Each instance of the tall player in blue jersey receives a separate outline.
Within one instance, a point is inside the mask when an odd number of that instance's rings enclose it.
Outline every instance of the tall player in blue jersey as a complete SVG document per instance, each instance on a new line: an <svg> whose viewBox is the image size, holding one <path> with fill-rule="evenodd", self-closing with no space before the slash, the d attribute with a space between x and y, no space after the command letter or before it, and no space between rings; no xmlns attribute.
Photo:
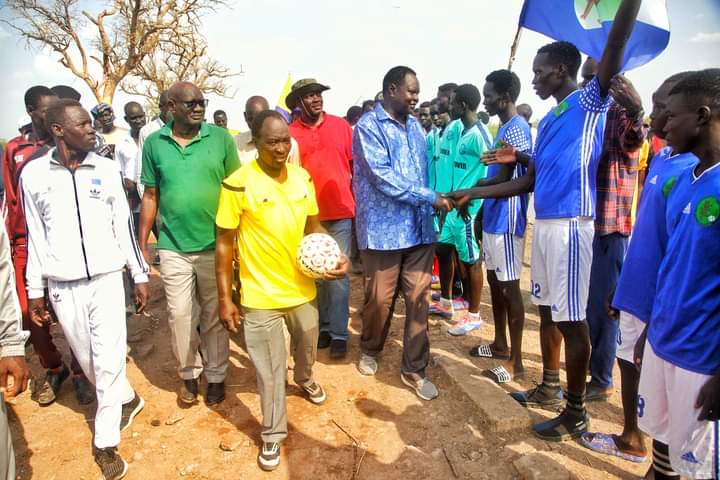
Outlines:
<svg viewBox="0 0 720 480"><path fill-rule="evenodd" d="M673 154L672 147L666 147L655 155L652 160L638 208L637 218L619 279L616 286L610 316L619 322L618 328L616 356L621 378L621 394L624 418L623 431L619 436L602 433L584 433L581 438L581 443L594 451L617 456L635 462L643 462L647 456L644 438L638 426L638 388L640 373L635 364L634 351L652 311L656 288L658 270L666 248L668 237L665 218L666 202L681 173L699 162L693 153ZM655 134L664 139L664 130L668 115L667 108L668 94L677 83L688 76L691 72L683 72L674 75L665 80L653 95L653 109L651 115L651 128Z"/></svg>
<svg viewBox="0 0 720 480"><path fill-rule="evenodd" d="M511 394L522 405L551 405L563 402L559 379L561 343L565 341L568 392L566 408L556 418L533 426L536 435L545 440L558 441L578 437L587 430L589 421L584 400L586 375L590 352L589 332L585 318L592 256L593 224L596 176L612 79L620 70L626 44L634 26L641 0L623 0L618 9L596 77L579 91L576 79L581 60L580 54L575 46L566 42L556 42L540 48L533 62L533 86L542 100L553 96L559 104L541 120L532 161L529 155L518 152L511 145L487 153L486 162L513 163L518 161L529 166L525 176L501 184L454 192L451 196L462 205L471 197L502 198L535 191L534 203L536 215L531 268L533 302L538 305L541 319L541 348L543 360L543 381L539 386L528 391Z"/></svg>
<svg viewBox="0 0 720 480"><path fill-rule="evenodd" d="M519 283L522 266L528 195L524 194L504 199L487 199L484 204L482 217L483 231L482 237L484 258L491 295L495 332L494 343L477 345L471 349L470 356L495 358L509 360L506 366L497 366L483 373L499 383L521 378L524 373L522 358L522 340L525 311ZM485 111L491 116L498 115L501 125L495 137L494 148L507 144L526 154L531 154L532 140L530 128L525 119L518 114L515 103L520 93L520 81L516 74L508 70L498 70L488 74L483 90ZM477 186L493 184L524 176L527 168L520 162L513 165L492 164L488 167L487 178L478 182ZM510 345L508 345L506 330L510 331Z"/></svg>
<svg viewBox="0 0 720 480"><path fill-rule="evenodd" d="M681 174L667 200L666 217L668 236L666 251L658 272L657 287L652 313L648 326L639 387L638 414L641 429L663 444L665 462L659 462L656 454L653 463L655 479L678 478L677 474L694 479L720 478L719 457L720 428L718 424L720 417L720 69L709 69L692 73L671 90L668 105L669 115L665 130L668 143L676 153L693 153L699 160L699 164Z"/></svg>

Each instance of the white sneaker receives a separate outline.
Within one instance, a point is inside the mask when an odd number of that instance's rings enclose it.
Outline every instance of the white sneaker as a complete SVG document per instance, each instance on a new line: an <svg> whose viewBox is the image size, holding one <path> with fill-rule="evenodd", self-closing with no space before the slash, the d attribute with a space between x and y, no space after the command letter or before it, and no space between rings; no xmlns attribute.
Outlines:
<svg viewBox="0 0 720 480"><path fill-rule="evenodd" d="M271 471L277 468L280 462L280 450L279 443L273 442L264 442L258 456L258 463L261 469L265 471Z"/></svg>
<svg viewBox="0 0 720 480"><path fill-rule="evenodd" d="M357 369L362 375L371 376L375 375L377 371L378 365L376 358L372 356L363 353L357 365Z"/></svg>
<svg viewBox="0 0 720 480"><path fill-rule="evenodd" d="M463 336L472 331L481 328L482 324L482 319L473 320L467 312L458 323L454 326L448 329L448 334L455 336Z"/></svg>

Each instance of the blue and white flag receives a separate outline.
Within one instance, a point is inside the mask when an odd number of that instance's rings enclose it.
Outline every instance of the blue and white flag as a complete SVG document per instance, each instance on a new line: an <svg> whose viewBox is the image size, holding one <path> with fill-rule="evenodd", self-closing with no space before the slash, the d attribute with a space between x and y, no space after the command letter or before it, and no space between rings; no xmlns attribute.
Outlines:
<svg viewBox="0 0 720 480"><path fill-rule="evenodd" d="M582 52L599 61L604 50L613 21L622 0L525 0L519 22L520 26L546 35L553 39L571 42ZM668 45L670 34L669 22L665 0L646 0L642 3L634 29L626 47L622 70L629 70L647 63L660 54Z"/></svg>

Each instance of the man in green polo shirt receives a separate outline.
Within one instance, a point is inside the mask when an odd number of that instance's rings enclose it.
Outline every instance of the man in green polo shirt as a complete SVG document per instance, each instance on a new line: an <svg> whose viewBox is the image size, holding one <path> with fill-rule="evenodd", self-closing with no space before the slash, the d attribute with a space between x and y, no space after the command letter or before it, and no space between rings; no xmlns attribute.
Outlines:
<svg viewBox="0 0 720 480"><path fill-rule="evenodd" d="M205 400L208 405L218 404L225 398L224 382L229 358L229 334L219 321L214 259L215 235L214 225L222 180L240 167L234 140L226 130L204 122L206 102L199 87L187 82L178 82L168 90L168 104L173 120L147 138L143 146L141 182L145 185L140 218L140 246L146 259L151 260L146 243L156 215L160 214L162 226L157 244L161 259L160 270L167 300L173 350L179 363L178 372L183 382L179 395L180 402L191 404L197 400L199 375L204 371L208 384Z"/></svg>

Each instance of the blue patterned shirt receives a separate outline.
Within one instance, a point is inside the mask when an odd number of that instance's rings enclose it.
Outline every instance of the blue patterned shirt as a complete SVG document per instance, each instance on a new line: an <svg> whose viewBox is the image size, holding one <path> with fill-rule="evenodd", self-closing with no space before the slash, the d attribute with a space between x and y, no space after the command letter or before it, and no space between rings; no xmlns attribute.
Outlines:
<svg viewBox="0 0 720 480"><path fill-rule="evenodd" d="M421 244L432 244L435 240L432 217L435 192L427 186L428 179L425 135L418 121L409 115L405 126L391 118L380 103L376 103L374 110L363 115L355 127L353 135L353 153L354 165L353 188L357 204L356 221L357 240L360 249L393 250L411 247Z"/></svg>

